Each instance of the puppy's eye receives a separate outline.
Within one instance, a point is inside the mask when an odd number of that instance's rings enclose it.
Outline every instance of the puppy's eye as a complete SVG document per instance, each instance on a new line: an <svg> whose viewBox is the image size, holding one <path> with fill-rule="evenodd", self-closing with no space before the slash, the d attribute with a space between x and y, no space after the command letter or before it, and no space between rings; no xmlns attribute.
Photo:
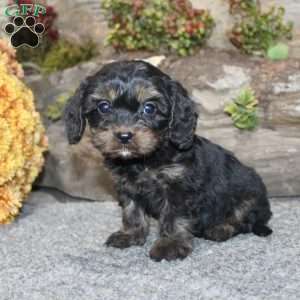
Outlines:
<svg viewBox="0 0 300 300"><path fill-rule="evenodd" d="M156 106L152 103L145 103L144 105L144 109L143 111L145 115L153 115L156 111Z"/></svg>
<svg viewBox="0 0 300 300"><path fill-rule="evenodd" d="M105 114L110 113L112 109L111 103L105 100L101 101L97 104L98 111L99 110L101 113Z"/></svg>

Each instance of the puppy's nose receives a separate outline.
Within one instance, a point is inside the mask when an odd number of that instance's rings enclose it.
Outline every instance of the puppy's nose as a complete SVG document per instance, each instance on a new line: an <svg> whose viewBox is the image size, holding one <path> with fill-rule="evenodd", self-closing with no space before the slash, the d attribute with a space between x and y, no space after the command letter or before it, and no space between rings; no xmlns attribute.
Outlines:
<svg viewBox="0 0 300 300"><path fill-rule="evenodd" d="M119 132L115 134L117 135L116 136L122 144L126 144L129 143L133 136L134 135L130 132Z"/></svg>

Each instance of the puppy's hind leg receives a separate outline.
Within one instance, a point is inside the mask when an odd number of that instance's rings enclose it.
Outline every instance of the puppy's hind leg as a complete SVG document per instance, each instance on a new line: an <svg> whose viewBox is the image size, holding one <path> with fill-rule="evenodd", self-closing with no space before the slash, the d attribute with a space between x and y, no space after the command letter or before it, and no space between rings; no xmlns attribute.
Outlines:
<svg viewBox="0 0 300 300"><path fill-rule="evenodd" d="M205 239L214 241L221 242L225 241L229 239L235 235L239 233L239 229L237 227L232 224L226 223L222 224L219 224L211 226L208 228L204 230L204 237Z"/></svg>
<svg viewBox="0 0 300 300"><path fill-rule="evenodd" d="M252 230L253 233L258 236L265 237L269 235L273 232L271 228L270 228L266 225L265 224L255 223Z"/></svg>
<svg viewBox="0 0 300 300"><path fill-rule="evenodd" d="M131 200L123 209L122 220L123 224L123 228L119 231L116 232L109 236L106 242L106 246L114 247L124 249L122 248L127 248L134 245L141 246L146 242L146 239L149 232L149 221L142 208L138 206L135 202Z"/></svg>
<svg viewBox="0 0 300 300"><path fill-rule="evenodd" d="M272 213L270 209L270 205L266 197L262 197L258 203L255 214L255 221L253 225L252 231L255 235L263 237L265 237L269 235L273 232L267 225L267 224L270 219L272 215Z"/></svg>
<svg viewBox="0 0 300 300"><path fill-rule="evenodd" d="M225 241L234 236L241 233L243 234L252 232L259 236L266 236L271 235L272 231L266 224L270 218L272 214L269 205L267 201L261 202L265 205L259 205L254 198L242 202L239 206L235 208L233 215L225 220L223 224L215 225L208 228L204 231L204 237L207 239L220 242Z"/></svg>

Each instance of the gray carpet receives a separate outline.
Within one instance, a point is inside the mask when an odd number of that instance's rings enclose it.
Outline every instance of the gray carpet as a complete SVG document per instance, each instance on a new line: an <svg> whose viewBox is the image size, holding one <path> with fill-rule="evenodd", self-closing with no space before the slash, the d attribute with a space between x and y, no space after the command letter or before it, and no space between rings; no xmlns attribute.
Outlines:
<svg viewBox="0 0 300 300"><path fill-rule="evenodd" d="M103 246L107 236L119 227L120 221L120 213L116 203L59 202L46 193L34 192L24 207L23 214L14 224L0 227L0 300L7 300L80 300L113 300L123 299L127 300L204 299L233 300L248 299L283 299L300 300L300 200L286 200L272 202L274 217L271 223L274 233L270 238L260 238L250 234L237 237L225 243L215 243L199 239L195 240L195 249L192 255L183 261L155 263L149 259L148 252L155 237L155 226L145 247L135 247L125 250L107 248Z"/></svg>

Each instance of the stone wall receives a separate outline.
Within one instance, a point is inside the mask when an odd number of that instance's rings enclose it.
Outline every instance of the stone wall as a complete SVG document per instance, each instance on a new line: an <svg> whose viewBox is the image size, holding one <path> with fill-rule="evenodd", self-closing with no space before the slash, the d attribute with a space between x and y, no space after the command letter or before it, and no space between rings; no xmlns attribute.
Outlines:
<svg viewBox="0 0 300 300"><path fill-rule="evenodd" d="M212 37L209 42L209 46L216 47L223 49L231 49L233 48L226 37L227 33L231 28L233 23L233 19L228 10L229 5L227 0L191 0L194 6L200 8L206 8L210 10L212 14L216 21L216 27ZM294 22L295 25L294 30L294 40L290 42L291 50L291 57L295 57L300 58L300 0L263 0L261 1L263 9L267 9L269 7L273 5L281 6L285 7L286 11L286 20L290 20Z"/></svg>
<svg viewBox="0 0 300 300"><path fill-rule="evenodd" d="M78 0L74 1L68 0L61 1L57 0L51 0L51 3L55 4L58 12L62 12L58 21L58 24L61 29L61 33L74 38L92 37L101 44L108 31L104 17L100 7L100 0ZM228 40L227 33L231 28L233 23L233 18L229 13L229 6L227 0L191 0L191 1L195 7L209 9L215 19L217 24L212 37L207 44L210 46L225 49L235 49ZM291 57L296 57L300 58L300 0L262 0L263 10L273 5L285 6L286 12L286 19L295 22L294 36L294 40L290 42L291 50ZM75 15L77 20L74 22Z"/></svg>
<svg viewBox="0 0 300 300"><path fill-rule="evenodd" d="M180 58L175 60L171 57L166 58L160 63L159 67L173 78L178 80L187 88L197 105L199 114L197 134L223 146L233 152L244 163L255 168L265 181L270 195L275 196L285 195L292 196L300 193L299 177L300 167L300 60L292 59L282 62L272 62L259 58L255 58L228 51L207 48L202 50L194 56ZM102 167L101 158L90 144L88 129L82 142L77 145L69 146L66 139L62 122L49 123L47 130L50 147L44 176L39 184L47 186L53 186L71 194L96 199L107 190L114 191L110 184L109 176ZM74 90L82 79L98 70L106 61L98 59L52 75L47 79L37 77L27 78L28 83L35 93L39 109L43 111L52 102L63 92ZM223 112L225 104L247 86L251 86L255 91L259 101L259 127L253 131L241 131L233 126L231 118ZM139 54L135 53L133 58L144 58L146 54ZM114 56L116 60L125 58L121 56Z"/></svg>
<svg viewBox="0 0 300 300"><path fill-rule="evenodd" d="M51 2L55 7L58 13L57 25L59 29L61 35L75 41L84 41L88 39L92 39L101 46L105 37L108 31L107 27L101 7L101 0L63 0L65 1L57 0L51 0Z"/></svg>
<svg viewBox="0 0 300 300"><path fill-rule="evenodd" d="M61 34L77 41L89 38L93 38L101 46L108 30L101 8L101 0L66 0L62 1L58 0L47 0L48 3L55 6L59 16L57 23ZM233 19L228 10L228 0L190 0L195 7L209 9L215 19L217 24L212 37L207 44L210 46L225 49L234 49L227 38L227 33L230 29L233 23ZM295 57L300 58L300 0L261 0L264 9L273 5L278 5L286 7L286 19L295 22L294 36L294 40L290 42L291 50L291 57ZM2 13L0 19L0 25L2 29L5 21ZM1 12L4 11L5 4L3 0L0 5ZM5 34L3 30L0 30L0 36Z"/></svg>

